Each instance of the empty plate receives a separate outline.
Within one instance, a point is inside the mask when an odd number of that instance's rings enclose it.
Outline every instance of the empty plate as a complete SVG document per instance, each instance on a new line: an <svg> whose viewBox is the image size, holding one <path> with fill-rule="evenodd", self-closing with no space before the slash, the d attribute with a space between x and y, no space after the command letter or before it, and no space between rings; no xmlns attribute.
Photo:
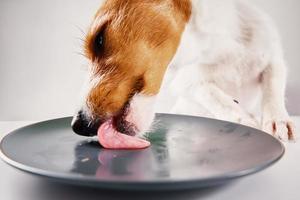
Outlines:
<svg viewBox="0 0 300 200"><path fill-rule="evenodd" d="M21 128L5 136L1 142L1 157L9 164L21 170L67 183L114 189L141 190L186 189L208 186L218 184L262 170L281 158L284 152L284 147L277 139L259 130L240 125L222 121L204 118L179 115L157 114L155 128L144 136L151 142L150 148L139 150L111 150L103 149L98 143L96 138L90 138L79 136L72 132L70 125L71 117L56 119L38 123Z"/></svg>

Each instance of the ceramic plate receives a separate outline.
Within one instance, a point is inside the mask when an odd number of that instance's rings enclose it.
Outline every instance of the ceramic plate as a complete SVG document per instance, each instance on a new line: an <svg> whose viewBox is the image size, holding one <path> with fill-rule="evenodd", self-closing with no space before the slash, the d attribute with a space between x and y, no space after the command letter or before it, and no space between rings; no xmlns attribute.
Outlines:
<svg viewBox="0 0 300 200"><path fill-rule="evenodd" d="M70 125L71 121L70 117L41 122L18 129L4 137L1 143L1 157L9 164L21 170L67 183L91 186L101 188L135 190L150 190L183 189L203 187L223 183L264 169L279 160L284 152L284 146L276 139L261 131L244 126L227 122L204 118L179 115L157 114L155 128L144 136L152 143L151 147L141 150L111 150L103 149L98 143L96 138L90 138L79 136L72 132Z"/></svg>

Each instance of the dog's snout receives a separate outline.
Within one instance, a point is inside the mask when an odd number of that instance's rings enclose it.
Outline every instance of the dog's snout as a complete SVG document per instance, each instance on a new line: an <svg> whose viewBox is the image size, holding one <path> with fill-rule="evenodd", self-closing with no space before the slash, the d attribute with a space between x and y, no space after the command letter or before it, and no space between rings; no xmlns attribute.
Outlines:
<svg viewBox="0 0 300 200"><path fill-rule="evenodd" d="M99 120L97 121L88 120L86 116L84 115L82 111L79 111L73 118L71 126L72 126L73 131L79 135L86 136L93 136L97 135L97 131L99 126L100 126L100 122Z"/></svg>

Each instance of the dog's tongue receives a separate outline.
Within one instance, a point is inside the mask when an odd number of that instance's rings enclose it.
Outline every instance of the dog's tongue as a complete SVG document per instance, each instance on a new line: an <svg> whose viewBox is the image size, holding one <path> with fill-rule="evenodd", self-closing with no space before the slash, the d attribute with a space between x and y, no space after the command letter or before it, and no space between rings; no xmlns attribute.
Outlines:
<svg viewBox="0 0 300 200"><path fill-rule="evenodd" d="M123 134L114 129L112 124L112 120L108 120L99 127L98 132L98 138L99 142L104 148L111 149L140 149L145 148L150 146L150 142L147 141L139 138Z"/></svg>

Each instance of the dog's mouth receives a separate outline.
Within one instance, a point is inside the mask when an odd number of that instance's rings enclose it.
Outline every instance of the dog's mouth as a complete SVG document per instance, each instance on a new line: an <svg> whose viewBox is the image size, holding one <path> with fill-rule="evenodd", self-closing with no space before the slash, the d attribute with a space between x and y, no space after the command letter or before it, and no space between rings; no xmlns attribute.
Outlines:
<svg viewBox="0 0 300 200"><path fill-rule="evenodd" d="M110 149L140 149L148 147L151 144L148 141L135 137L137 130L136 125L135 127L133 123L131 123L126 120L128 113L128 105L121 114L108 119L103 124L102 123L98 129L97 134L99 142L103 147Z"/></svg>

